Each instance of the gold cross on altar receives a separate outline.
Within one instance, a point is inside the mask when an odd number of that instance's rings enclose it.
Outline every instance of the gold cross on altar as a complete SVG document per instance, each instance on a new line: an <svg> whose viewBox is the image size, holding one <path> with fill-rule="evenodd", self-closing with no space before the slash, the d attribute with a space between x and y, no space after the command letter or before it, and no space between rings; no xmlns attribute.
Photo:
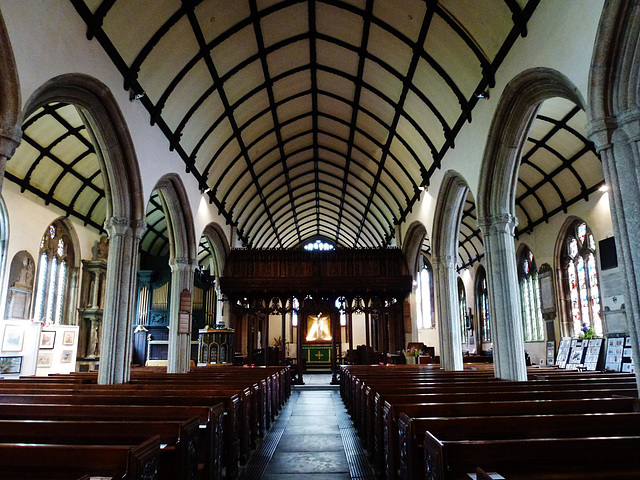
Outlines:
<svg viewBox="0 0 640 480"><path fill-rule="evenodd" d="M321 352L319 351L318 351L315 356L317 359L321 359L323 356Z"/></svg>

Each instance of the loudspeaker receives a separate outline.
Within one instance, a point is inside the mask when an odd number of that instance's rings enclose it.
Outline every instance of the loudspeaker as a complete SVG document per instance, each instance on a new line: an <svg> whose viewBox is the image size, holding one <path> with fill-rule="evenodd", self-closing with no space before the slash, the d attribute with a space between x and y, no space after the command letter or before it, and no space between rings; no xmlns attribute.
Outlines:
<svg viewBox="0 0 640 480"><path fill-rule="evenodd" d="M614 237L609 237L599 242L599 251L601 267L601 270L605 270L618 267L616 247Z"/></svg>

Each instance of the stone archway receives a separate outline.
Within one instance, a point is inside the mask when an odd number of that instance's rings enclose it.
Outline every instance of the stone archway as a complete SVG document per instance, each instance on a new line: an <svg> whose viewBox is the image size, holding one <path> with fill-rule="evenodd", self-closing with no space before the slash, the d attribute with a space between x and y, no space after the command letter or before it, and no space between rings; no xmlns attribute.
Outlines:
<svg viewBox="0 0 640 480"><path fill-rule="evenodd" d="M40 107L53 102L63 102L75 105L80 112L95 145L100 167L105 179L105 192L107 200L107 211L105 226L110 240L101 342L101 359L98 380L100 384L117 384L129 381L132 347L131 335L137 297L136 280L138 244L145 225L141 179L134 147L124 118L110 90L95 78L82 74L65 74L49 80L33 93L27 102L24 112L26 118Z"/></svg>
<svg viewBox="0 0 640 480"><path fill-rule="evenodd" d="M169 344L167 368L168 373L180 373L189 371L190 349L190 321L188 331L180 327L181 297L183 291L193 292L194 272L197 265L197 246L193 218L184 186L179 176L175 174L167 174L158 181L154 190L158 191L161 197L166 216L169 235L170 254L169 263L172 272L171 281L169 320Z"/></svg>
<svg viewBox="0 0 640 480"><path fill-rule="evenodd" d="M596 38L589 79L588 132L602 161L606 184L610 187L612 220L618 256L625 280L625 301L627 316L627 325L631 339L637 384L640 388L640 282L640 253L636 233L640 228L640 210L637 205L640 194L640 82L640 4L621 0L610 0L605 3Z"/></svg>
<svg viewBox="0 0 640 480"><path fill-rule="evenodd" d="M546 68L535 68L523 72L512 79L506 87L500 99L490 130L481 168L478 198L478 222L483 234L485 248L487 277L491 318L493 319L493 354L496 377L518 381L527 379L515 253L514 230L517 225L517 218L515 214L515 193L523 145L538 108L544 100L555 97L564 98L583 108L585 103L578 89L562 73Z"/></svg>
<svg viewBox="0 0 640 480"><path fill-rule="evenodd" d="M414 221L407 229L402 245L402 249L410 272L414 280L414 285L412 289L410 301L410 305L412 313L410 323L405 318L405 323L404 330L406 339L405 344L409 341L417 343L419 335L417 317L418 302L416 293L418 288L416 285L419 273L419 258L423 242L427 235L426 227L420 221Z"/></svg>
<svg viewBox="0 0 640 480"><path fill-rule="evenodd" d="M222 277L227 257L230 251L229 244L222 228L217 223L210 223L205 228L202 235L206 237L211 246L213 261L213 272L216 282L216 298L223 299L220 289L220 277ZM230 306L226 300L221 310L216 305L216 320L224 322L226 326L230 325Z"/></svg>
<svg viewBox="0 0 640 480"><path fill-rule="evenodd" d="M435 282L437 293L435 297L436 309L439 328L441 366L447 370L462 370L463 366L461 338L456 265L458 238L465 200L469 191L469 187L465 181L457 172L450 170L445 173L435 210L433 233L433 263Z"/></svg>

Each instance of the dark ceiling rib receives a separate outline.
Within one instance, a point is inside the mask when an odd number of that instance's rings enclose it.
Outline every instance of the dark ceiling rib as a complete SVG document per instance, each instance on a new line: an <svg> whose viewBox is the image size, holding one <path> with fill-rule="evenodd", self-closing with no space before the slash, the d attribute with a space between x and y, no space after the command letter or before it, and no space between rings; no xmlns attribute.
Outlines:
<svg viewBox="0 0 640 480"><path fill-rule="evenodd" d="M373 0L367 0L365 11L363 18L363 31L360 44L358 65L357 69L354 96L353 102L351 119L347 144L347 152L345 156L346 161L342 183L342 193L340 203L340 212L342 211L347 187L347 182L350 169L350 163L354 144L358 113L359 109L357 107L360 103L361 92L364 81L364 71L367 48L373 8ZM339 238L342 222L342 213L339 213L338 218L335 235L335 242L337 243Z"/></svg>
<svg viewBox="0 0 640 480"><path fill-rule="evenodd" d="M313 139L313 152L315 183L316 188L315 192L317 233L319 234L320 211L319 204L319 176L318 171L319 153L318 146L319 142L318 137L318 115L319 109L318 105L317 62L317 54L316 45L317 39L315 7L315 0L308 0L307 4L308 8L309 40L309 46L312 99L312 117Z"/></svg>
<svg viewBox="0 0 640 480"><path fill-rule="evenodd" d="M377 229L370 220L369 223L380 237L380 238L384 238L384 234ZM323 191L323 195L328 195L337 199L340 197L331 192ZM310 193L308 191L296 196L294 194L294 200L297 200L301 197ZM298 186L301 188L310 184L314 183L314 181L309 181ZM264 220L260 223L260 227L256 231L261 231L266 220L262 219ZM351 197L359 204L364 207L364 204L358 199ZM275 204L278 200L275 200L271 205ZM258 243L261 239L261 237L257 239ZM307 175L311 172L306 172L305 175ZM252 213L250 217L254 216ZM373 218L377 219L374 215ZM257 224L257 220L254 224ZM357 211L354 207L350 207L353 208ZM281 195L280 199L283 197ZM247 222L251 219L249 218Z"/></svg>
<svg viewBox="0 0 640 480"><path fill-rule="evenodd" d="M532 233L533 229L539 225L548 222L550 218L559 213L564 212L571 206L581 200L588 201L588 197L597 191L606 184L604 180L589 188L585 191L571 199L565 203L549 211L548 214L521 228L516 228L515 233L515 237L518 238L525 233Z"/></svg>
<svg viewBox="0 0 640 480"><path fill-rule="evenodd" d="M124 78L131 78L129 68L107 35L101 28L97 28L91 33L92 37L95 36ZM191 172L201 186L206 185L205 181L201 175L192 165L193 165L184 149L179 144L175 146L175 150L183 160L187 168L187 172ZM92 24L94 18L93 15L86 5L83 0L70 0L75 9L88 26ZM219 212L225 219L230 224L235 226L236 224L220 202L209 192L208 196L211 203L215 204ZM173 139L173 133L161 117L155 121L167 139ZM155 107L152 101L145 95L140 100L143 105L152 117ZM137 80L131 82L130 89L136 93L144 93L144 90ZM241 232L238 232L238 238L247 246L248 240L243 236Z"/></svg>
<svg viewBox="0 0 640 480"><path fill-rule="evenodd" d="M272 82L267 62L267 56L261 30L259 14L257 9L256 0L250 0L250 5L255 35L266 87L275 133L280 155L282 167L289 193L292 212L294 217L294 221L296 221L296 212L289 177L289 171L287 163L287 157L284 150L283 145L280 123L275 105L276 104L273 89ZM299 242L301 240L299 230L298 231Z"/></svg>
<svg viewBox="0 0 640 480"><path fill-rule="evenodd" d="M97 9L95 13L92 18L92 22L88 24L87 39L90 40L95 36L95 32L101 29L105 17L113 5L117 0L103 0Z"/></svg>
<svg viewBox="0 0 640 480"><path fill-rule="evenodd" d="M159 249L159 253L161 253L169 243L169 239L164 233L168 230L166 216L159 195L156 190L155 192L153 192L148 204L146 213L147 225L140 242L141 248L150 236L154 235L146 251L151 255L155 255L154 250L154 246L156 242L161 241ZM149 216L154 214L159 211L162 215L154 222L149 222ZM158 226L162 227L162 222L164 222L164 228L158 229Z"/></svg>
<svg viewBox="0 0 640 480"><path fill-rule="evenodd" d="M484 258L485 254L483 253L474 258L472 258L468 261L464 263L462 263L458 268L457 266L457 271L459 272L466 268L470 267L475 263L481 261L483 257Z"/></svg>
<svg viewBox="0 0 640 480"><path fill-rule="evenodd" d="M48 197L46 192L44 192L35 187L28 182L18 177L7 171L5 174L5 178L17 184L21 189L21 191L28 191L43 199L46 203L51 204L63 211L67 212L66 215L75 217L81 220L86 225L93 227L101 233L105 231L102 225L96 222L88 216L84 215L76 210L69 211L69 209L67 205L52 197Z"/></svg>
<svg viewBox="0 0 640 480"><path fill-rule="evenodd" d="M266 214L271 221L274 234L279 240L279 234L272 219L272 214L268 209L260 184L253 168L236 121L229 104L223 84L220 81L216 68L210 55L203 55L203 57L213 81L214 85L218 85L217 91L224 109L227 113L227 118L235 134L237 142L240 148L244 153L245 160L257 189L259 197L262 201ZM186 13L200 49L204 52L207 46L193 8Z"/></svg>
<svg viewBox="0 0 640 480"><path fill-rule="evenodd" d="M561 212L566 213L569 206L582 199L588 200L589 195L596 191L603 182L599 182L596 186L588 188L573 166L574 163L590 152L598 158L592 142L567 124L580 110L576 105L565 115L560 119L556 119L542 115L537 115L537 120L541 120L552 124L554 126L540 140L528 138L535 145L523 156L522 163L534 168L543 178L531 187L519 178L518 181L527 188L516 200L516 204L527 218L527 224L519 226L516 230L516 236L525 233L531 233L536 226L547 222L554 215ZM570 157L566 158L559 152L547 144L561 130L566 130L577 138L583 143L583 147ZM567 200L559 185L553 179L565 170L569 170L580 186L580 193L571 199ZM533 153L540 149L547 150L560 161L560 165L548 174L533 161ZM559 206L548 212L537 192L545 184L551 185L559 196L560 202ZM542 210L542 215L539 219L533 220L523 202L529 196L534 196Z"/></svg>
<svg viewBox="0 0 640 480"><path fill-rule="evenodd" d="M234 169L234 165L238 162L242 154L240 154L230 161L213 188L214 192L219 189L221 183L230 173ZM403 172L412 185L414 192L417 188L417 185L401 161L390 153L389 155ZM385 167L384 171L396 185L405 197L405 201L409 201L409 197L405 189L399 182L395 175L391 174ZM365 131L356 126L356 131L380 148L384 147L379 141ZM349 124L340 118L320 111L320 116L330 119L338 123L348 126ZM252 163L254 167L265 157L277 148L276 145L259 155ZM311 113L306 113L283 122L282 125L287 125L305 118L311 116ZM353 144L356 149L364 155L368 157L372 162L377 164L377 160L368 152L357 145ZM292 136L283 141L285 144L305 135L307 135L312 131L308 130ZM330 136L342 142L347 142L347 140L332 133L324 130L320 130L325 135ZM351 161L369 172L368 168L357 162L351 157ZM258 178L267 173L273 166L273 164L258 175ZM338 96L331 97L351 105L342 98ZM387 185L383 181L382 186L393 196ZM272 133L272 129L263 134L260 138ZM225 202L229 191L227 191L222 201ZM336 151L337 155L342 157L345 155ZM398 209L402 209L397 199ZM293 157L294 153L290 153L288 157ZM233 212L235 205L229 211ZM327 148L325 145L320 148ZM259 140L258 138L252 145ZM366 110L361 108L362 112ZM371 173L372 178L375 176Z"/></svg>
<svg viewBox="0 0 640 480"><path fill-rule="evenodd" d="M405 198L408 199L406 192L396 177L392 175L386 168L384 171L393 181L401 192L405 193ZM238 200L244 196L252 185L247 185L242 193L238 195L229 212L233 212ZM287 139L284 144L310 134L310 130L297 134ZM399 211L401 207L399 200L394 195L387 185L383 183L384 188L395 201ZM290 153L290 158L311 148L312 146L306 145ZM331 132L320 130L318 131L323 134L346 143L345 139L336 136ZM373 178L374 174L367 169L366 166L352 159L352 163L363 169ZM338 155L342 156L339 152L325 145L320 145L319 149L330 151ZM275 164L273 164L257 175L259 178L268 174ZM335 167L341 169L342 167L327 160L322 161ZM225 177L231 173L231 169L226 169L220 177ZM275 177L263 184L263 189L266 189L268 185L274 180ZM226 204L227 196L231 191L230 190L225 193L223 200ZM240 178L245 175L246 171L242 171L241 175L235 178ZM368 154L364 151L360 150L360 147L355 147L365 155ZM376 196L385 202L377 191ZM325 115L320 115L329 118L336 118ZM373 162L375 162L374 158L370 157ZM411 178L407 172L407 178ZM393 218L395 218L395 214L392 214ZM363 183L366 183L360 178Z"/></svg>
<svg viewBox="0 0 640 480"><path fill-rule="evenodd" d="M409 89L409 86L412 82L420 57L420 49L414 47L410 64L407 75L403 82L402 92L395 108L394 117L390 126L387 140L383 149L376 176L374 180L372 191L368 198L366 210L358 232L357 239L360 239L360 233L364 225L364 220L368 214L370 205L373 199L373 191L376 189L381 177L382 169L391 146L393 139L396 135L397 127L402 113ZM435 10L430 2L428 4L427 10L425 14L416 45L423 45Z"/></svg>

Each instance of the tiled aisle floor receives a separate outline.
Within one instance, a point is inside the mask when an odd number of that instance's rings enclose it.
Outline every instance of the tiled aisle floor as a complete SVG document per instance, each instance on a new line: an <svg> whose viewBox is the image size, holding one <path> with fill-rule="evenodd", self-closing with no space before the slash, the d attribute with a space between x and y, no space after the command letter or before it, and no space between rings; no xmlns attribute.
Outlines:
<svg viewBox="0 0 640 480"><path fill-rule="evenodd" d="M373 479L373 476L338 391L334 390L318 390L327 379L311 376L305 376L305 383L309 386L313 386L315 390L294 390L288 403L253 456L242 475L243 479L286 480L330 480Z"/></svg>

